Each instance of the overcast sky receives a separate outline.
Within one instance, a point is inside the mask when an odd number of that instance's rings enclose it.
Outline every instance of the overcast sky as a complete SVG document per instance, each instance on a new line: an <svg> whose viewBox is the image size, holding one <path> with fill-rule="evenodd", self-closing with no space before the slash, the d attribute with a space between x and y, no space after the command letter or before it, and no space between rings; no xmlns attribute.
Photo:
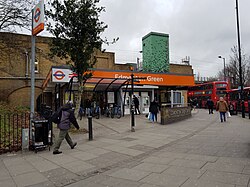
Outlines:
<svg viewBox="0 0 250 187"><path fill-rule="evenodd" d="M106 12L101 14L101 19L108 25L108 29L101 36L106 37L110 40L115 37L119 37L119 42L110 46L102 46L109 51L116 53L116 62L136 61L136 57L140 57L140 52L142 49L142 37L151 32L159 32L169 34L170 46L170 63L180 62L186 56L190 56L195 75L199 72L201 76L215 76L219 70L223 69L223 59L218 59L218 55L225 57L227 61L232 54L230 50L237 42L235 0L101 0L101 5L106 8ZM240 25L241 37L241 43L246 54L250 55L250 0L239 0Z"/></svg>

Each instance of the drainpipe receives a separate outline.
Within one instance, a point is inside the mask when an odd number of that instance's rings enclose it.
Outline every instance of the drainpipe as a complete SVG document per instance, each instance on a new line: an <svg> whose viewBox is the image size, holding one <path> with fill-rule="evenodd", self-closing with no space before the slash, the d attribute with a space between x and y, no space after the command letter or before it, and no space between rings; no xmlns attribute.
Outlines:
<svg viewBox="0 0 250 187"><path fill-rule="evenodd" d="M26 68L25 77L28 78L28 74L29 64L29 57L27 49L25 52L26 56Z"/></svg>

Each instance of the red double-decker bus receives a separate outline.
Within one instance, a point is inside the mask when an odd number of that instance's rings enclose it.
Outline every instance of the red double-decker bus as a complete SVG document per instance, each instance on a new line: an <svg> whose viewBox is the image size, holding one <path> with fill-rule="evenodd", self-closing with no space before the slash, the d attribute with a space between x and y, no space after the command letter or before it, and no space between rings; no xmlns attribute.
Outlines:
<svg viewBox="0 0 250 187"><path fill-rule="evenodd" d="M213 82L205 83L194 86L188 88L188 100L191 101L191 100L194 101L194 99L197 103L198 107L202 108L206 108L206 103L208 99L210 99L216 104L220 97L224 97L227 101L227 95L229 88L228 82L224 81L217 81Z"/></svg>
<svg viewBox="0 0 250 187"><path fill-rule="evenodd" d="M240 93L239 89L233 89L229 90L228 94L229 104L232 104L234 109L234 111L241 111L242 109L242 101L244 101L245 111L247 112L249 111L248 104L249 100L250 102L250 87L245 87L243 90L243 95L242 93L243 98L241 100L240 97Z"/></svg>

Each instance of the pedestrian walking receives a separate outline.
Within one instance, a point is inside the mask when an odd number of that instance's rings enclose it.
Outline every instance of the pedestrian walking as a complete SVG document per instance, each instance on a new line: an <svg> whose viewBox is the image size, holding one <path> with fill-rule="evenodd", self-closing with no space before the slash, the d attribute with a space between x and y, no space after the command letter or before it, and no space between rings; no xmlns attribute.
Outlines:
<svg viewBox="0 0 250 187"><path fill-rule="evenodd" d="M79 130L79 126L76 119L74 115L74 110L72 109L73 103L71 102L66 103L68 104L63 105L63 106L61 109L61 118L59 124L58 122L58 127L60 130L57 141L55 143L53 154L60 154L62 153L59 149L63 140L64 140L64 137L71 148L72 150L77 144L78 143L72 141L71 137L69 135L68 130L70 129L71 123L75 126L75 128Z"/></svg>
<svg viewBox="0 0 250 187"><path fill-rule="evenodd" d="M77 118L81 118L79 119L82 120L82 118L84 115L84 105L82 99L80 103L80 108L79 109Z"/></svg>
<svg viewBox="0 0 250 187"><path fill-rule="evenodd" d="M228 110L228 106L226 102L223 98L224 97L220 97L219 101L217 103L216 107L216 111L219 111L220 115L220 119L222 123L223 121L226 122L226 113Z"/></svg>
<svg viewBox="0 0 250 187"><path fill-rule="evenodd" d="M91 116L92 115L91 106L92 104L90 99L88 97L85 101L85 105L86 109L85 108L87 116Z"/></svg>
<svg viewBox="0 0 250 187"><path fill-rule="evenodd" d="M209 112L209 114L213 114L214 102L210 99L207 100L207 105Z"/></svg>
<svg viewBox="0 0 250 187"><path fill-rule="evenodd" d="M153 121L152 122L156 121L157 123L157 115L159 111L158 108L158 104L155 100L150 103L149 111L151 114L151 119L149 119Z"/></svg>
<svg viewBox="0 0 250 187"><path fill-rule="evenodd" d="M229 109L230 115L233 115L234 113L234 106L230 101L229 105Z"/></svg>
<svg viewBox="0 0 250 187"><path fill-rule="evenodd" d="M193 104L193 110L195 110L198 104L197 98L195 98L194 97L193 102L192 106Z"/></svg>
<svg viewBox="0 0 250 187"><path fill-rule="evenodd" d="M137 115L137 112L140 116L139 104L139 100L134 94L133 99L133 100L135 108L135 115Z"/></svg>

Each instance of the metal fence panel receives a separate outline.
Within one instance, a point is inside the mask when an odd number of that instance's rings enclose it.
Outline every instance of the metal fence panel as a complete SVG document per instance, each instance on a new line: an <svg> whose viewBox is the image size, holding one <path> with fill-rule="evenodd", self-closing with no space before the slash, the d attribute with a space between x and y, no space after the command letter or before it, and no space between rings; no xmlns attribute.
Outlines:
<svg viewBox="0 0 250 187"><path fill-rule="evenodd" d="M0 154L6 153L7 152L18 151L22 149L22 129L27 128L29 128L30 120L30 115L29 113L25 113L19 114L15 113L17 114L1 114L0 117Z"/></svg>

